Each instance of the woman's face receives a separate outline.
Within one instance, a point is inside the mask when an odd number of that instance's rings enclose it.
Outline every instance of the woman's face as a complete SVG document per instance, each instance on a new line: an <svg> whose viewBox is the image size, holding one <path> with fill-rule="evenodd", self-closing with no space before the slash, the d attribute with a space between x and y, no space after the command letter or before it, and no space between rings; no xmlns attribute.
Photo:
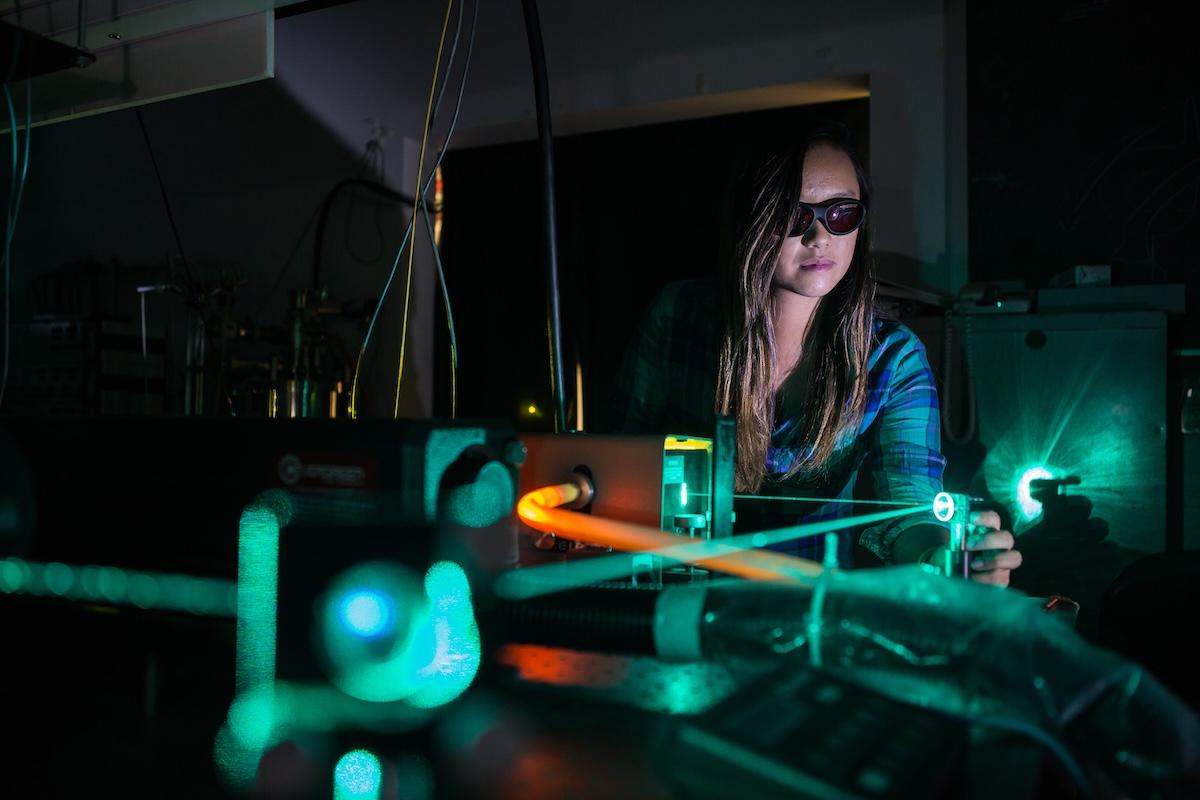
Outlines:
<svg viewBox="0 0 1200 800"><path fill-rule="evenodd" d="M853 257L859 230L843 235L832 235L821 221L816 221L804 235L784 238L772 278L772 287L816 299L824 296L834 289L846 274ZM818 143L809 148L804 158L800 202L816 204L835 198L860 198L859 186L853 163L843 151L829 145Z"/></svg>

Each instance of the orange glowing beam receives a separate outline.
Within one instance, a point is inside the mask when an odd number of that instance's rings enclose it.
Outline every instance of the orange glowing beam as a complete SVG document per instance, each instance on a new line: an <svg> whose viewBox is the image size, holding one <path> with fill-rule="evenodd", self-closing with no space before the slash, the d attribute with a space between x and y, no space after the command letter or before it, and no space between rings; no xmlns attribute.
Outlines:
<svg viewBox="0 0 1200 800"><path fill-rule="evenodd" d="M521 521L535 530L566 536L590 543L629 552L643 552L676 549L688 542L686 538L644 526L605 519L558 508L577 499L581 490L573 482L534 489L520 499L517 509ZM678 558L717 571L750 579L795 582L799 575L817 576L823 568L816 562L766 550L744 550L730 547L729 552L692 559Z"/></svg>

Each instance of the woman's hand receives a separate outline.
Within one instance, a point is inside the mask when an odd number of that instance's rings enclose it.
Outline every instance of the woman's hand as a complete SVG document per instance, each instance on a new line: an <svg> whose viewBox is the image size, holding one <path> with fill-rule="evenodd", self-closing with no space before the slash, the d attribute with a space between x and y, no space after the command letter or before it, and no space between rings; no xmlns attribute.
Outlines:
<svg viewBox="0 0 1200 800"><path fill-rule="evenodd" d="M1013 533L1002 529L999 515L994 511L977 511L970 514L971 531L968 535L967 547L970 552L970 576L973 581L1005 587L1009 584L1011 572L1022 564L1022 554L1014 549L1015 541Z"/></svg>

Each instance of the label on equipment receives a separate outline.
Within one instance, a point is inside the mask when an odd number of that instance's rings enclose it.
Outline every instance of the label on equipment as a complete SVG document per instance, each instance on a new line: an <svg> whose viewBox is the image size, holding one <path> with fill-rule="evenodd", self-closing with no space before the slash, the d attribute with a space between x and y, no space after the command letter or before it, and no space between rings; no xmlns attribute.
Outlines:
<svg viewBox="0 0 1200 800"><path fill-rule="evenodd" d="M681 484L685 481L684 464L684 455L666 455L664 458L662 483L665 485L676 484Z"/></svg>
<svg viewBox="0 0 1200 800"><path fill-rule="evenodd" d="M374 487L377 470L373 461L357 456L342 454L308 454L286 453L276 457L275 477L282 485L290 487L341 489L362 489Z"/></svg>

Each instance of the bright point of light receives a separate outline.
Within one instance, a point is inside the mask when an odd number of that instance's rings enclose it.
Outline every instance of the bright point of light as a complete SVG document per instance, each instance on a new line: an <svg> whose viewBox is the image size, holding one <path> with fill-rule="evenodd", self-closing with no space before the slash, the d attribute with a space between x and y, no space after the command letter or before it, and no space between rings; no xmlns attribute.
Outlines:
<svg viewBox="0 0 1200 800"><path fill-rule="evenodd" d="M378 758L367 750L355 750L345 754L336 764L334 772L334 800L349 800L349 798L379 798L382 781L382 769Z"/></svg>
<svg viewBox="0 0 1200 800"><path fill-rule="evenodd" d="M339 612L344 625L349 631L365 638L374 638L384 633L390 627L393 615L389 599L377 591L371 590L358 590L348 594L341 602Z"/></svg>
<svg viewBox="0 0 1200 800"><path fill-rule="evenodd" d="M686 482L681 484L680 496L680 500L681 506L686 506L688 501L688 493L687 486Z"/></svg>
<svg viewBox="0 0 1200 800"><path fill-rule="evenodd" d="M533 415L537 413L537 407L534 405L530 405L527 409L528 414Z"/></svg>
<svg viewBox="0 0 1200 800"><path fill-rule="evenodd" d="M941 492L935 496L933 503L933 509L935 516L939 521L948 522L954 517L956 510L954 499L949 493Z"/></svg>
<svg viewBox="0 0 1200 800"><path fill-rule="evenodd" d="M1020 477L1017 488L1017 501L1026 520L1033 520L1042 511L1042 503L1032 497L1031 488L1031 482L1036 479L1053 479L1052 473L1043 466L1038 466L1027 470Z"/></svg>

